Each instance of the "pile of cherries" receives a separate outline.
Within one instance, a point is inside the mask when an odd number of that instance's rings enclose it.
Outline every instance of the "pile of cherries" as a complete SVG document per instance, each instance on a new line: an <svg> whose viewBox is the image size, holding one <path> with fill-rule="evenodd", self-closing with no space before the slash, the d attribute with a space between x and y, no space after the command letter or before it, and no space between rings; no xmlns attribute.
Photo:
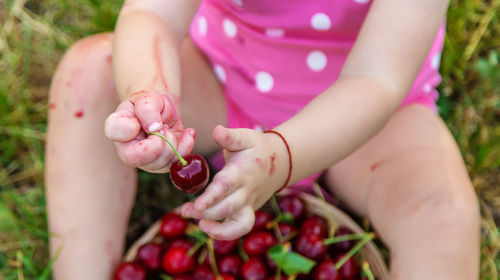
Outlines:
<svg viewBox="0 0 500 280"><path fill-rule="evenodd" d="M281 213L275 215L262 211L255 211L255 223L251 232L238 240L222 241L208 239L197 227L194 220L189 221L174 213L168 213L163 217L158 237L140 247L134 261L122 263L114 270L113 280L211 280L224 279L267 280L278 279L351 280L366 279L354 257L349 257L340 268L336 268L336 263L356 245L357 240L344 240L326 246L330 231L330 238L352 235L350 231L341 227L336 229L333 236L328 222L321 217L314 215L306 215L305 204L298 196L288 195L277 199ZM312 268L306 273L297 273L288 277L268 253L269 249L278 244L314 262Z"/></svg>

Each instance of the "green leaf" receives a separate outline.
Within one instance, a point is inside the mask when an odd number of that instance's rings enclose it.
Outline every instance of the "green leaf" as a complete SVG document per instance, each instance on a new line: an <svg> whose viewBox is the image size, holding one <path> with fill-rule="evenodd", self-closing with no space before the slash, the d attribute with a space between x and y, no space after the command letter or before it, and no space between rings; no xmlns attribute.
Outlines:
<svg viewBox="0 0 500 280"><path fill-rule="evenodd" d="M313 267L315 266L316 262L306 258L299 254L292 252L287 252L285 258L284 264L282 268L284 272L288 275L291 275L299 273L303 273L308 274Z"/></svg>
<svg viewBox="0 0 500 280"><path fill-rule="evenodd" d="M287 249L282 245L277 245L268 250L269 257L275 261L278 267L281 267L284 272L289 276L294 274L303 273L308 274L313 267L315 266L316 262L315 262Z"/></svg>
<svg viewBox="0 0 500 280"><path fill-rule="evenodd" d="M194 230L189 232L188 230L187 235L193 238L199 242L206 242L206 241L208 237L205 233L198 229L199 230Z"/></svg>
<svg viewBox="0 0 500 280"><path fill-rule="evenodd" d="M284 250L283 245L279 244L274 246L268 250L268 254L269 256L277 265L278 266L282 267L285 259L286 252L284 252Z"/></svg>

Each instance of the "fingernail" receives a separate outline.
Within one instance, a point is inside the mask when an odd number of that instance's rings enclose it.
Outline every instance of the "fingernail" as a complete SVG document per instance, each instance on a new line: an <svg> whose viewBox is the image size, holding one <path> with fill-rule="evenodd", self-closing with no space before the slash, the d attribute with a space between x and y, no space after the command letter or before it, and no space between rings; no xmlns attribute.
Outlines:
<svg viewBox="0 0 500 280"><path fill-rule="evenodd" d="M161 128L161 124L159 122L155 122L153 123L148 127L148 131L150 132L154 132L160 129Z"/></svg>
<svg viewBox="0 0 500 280"><path fill-rule="evenodd" d="M194 129L190 129L189 132L189 133L193 138L196 134L196 133Z"/></svg>

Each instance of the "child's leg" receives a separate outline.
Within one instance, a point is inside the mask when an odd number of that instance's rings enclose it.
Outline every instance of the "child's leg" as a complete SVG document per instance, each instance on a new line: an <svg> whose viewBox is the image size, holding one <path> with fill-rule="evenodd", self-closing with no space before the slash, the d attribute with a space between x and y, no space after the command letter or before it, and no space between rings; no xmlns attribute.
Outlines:
<svg viewBox="0 0 500 280"><path fill-rule="evenodd" d="M391 279L478 279L479 247L479 216L477 200L458 149L446 127L436 114L421 106L406 106L398 112L381 132L356 152L329 170L326 177L328 184L334 188L334 192L358 213L369 217L379 235L391 249Z"/></svg>
<svg viewBox="0 0 500 280"><path fill-rule="evenodd" d="M125 165L118 157L114 146L104 135L104 119L117 108L119 99L114 87L111 65L111 34L92 36L77 43L69 50L59 65L51 86L48 137L46 153L46 191L52 255L56 256L60 252L54 267L54 275L56 279L88 279L99 280L110 279L112 271L122 256L127 224L135 196L136 186L136 170ZM200 128L205 125L214 127L216 122L225 124L225 108L222 94L211 69L194 49L192 44L186 44L182 51L183 71L186 80L192 78L191 90L196 91L203 89L206 95L197 99L210 98L214 108L198 108L194 105L182 104L184 108L194 110L199 117L193 121L185 122L186 127ZM184 96L182 102L188 103L196 95L189 93ZM204 135L198 131L198 138L208 139L210 135ZM208 151L212 147L205 145L203 150Z"/></svg>

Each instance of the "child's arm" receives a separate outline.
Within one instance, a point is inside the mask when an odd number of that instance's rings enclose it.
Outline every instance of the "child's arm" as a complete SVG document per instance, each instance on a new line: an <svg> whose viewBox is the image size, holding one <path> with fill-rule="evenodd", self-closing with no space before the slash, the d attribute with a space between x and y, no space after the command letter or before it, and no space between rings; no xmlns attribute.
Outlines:
<svg viewBox="0 0 500 280"><path fill-rule="evenodd" d="M357 149L383 128L385 124L396 110L409 90L427 55L437 32L445 17L448 1L442 0L375 0L373 4L356 42L336 83L306 106L300 113L276 128L287 139L293 159L291 184L314 173L328 168ZM186 204L183 209L184 213L197 218L204 218L200 224L203 230L216 237L227 239L235 238L247 232L253 223L253 213L249 210L259 208L284 182L288 171L288 156L279 136L271 134L261 134L254 132L216 129L213 136L219 143L228 132L231 136L223 145L231 146L236 153L228 153L229 166L238 165L239 168L223 169L203 195L198 198L194 204ZM240 155L248 149L253 149L252 153L265 158L272 156L272 150L276 153L275 175L255 167L251 153L244 158ZM237 141L247 143L246 147L234 147ZM213 220L230 217L221 225ZM272 161L267 161L268 169L272 168Z"/></svg>
<svg viewBox="0 0 500 280"><path fill-rule="evenodd" d="M124 161L130 164L152 172L167 172L171 162L175 160L172 150L157 136L146 136L144 132L160 131L179 148L180 154L187 154L192 150L194 143L194 129L185 129L180 119L180 72L179 49L198 6L200 0L185 0L181 1L171 0L130 0L125 2L120 14L115 31L113 51L113 66L116 88L122 102L114 113L109 116L106 122L106 135L115 142L120 156Z"/></svg>

